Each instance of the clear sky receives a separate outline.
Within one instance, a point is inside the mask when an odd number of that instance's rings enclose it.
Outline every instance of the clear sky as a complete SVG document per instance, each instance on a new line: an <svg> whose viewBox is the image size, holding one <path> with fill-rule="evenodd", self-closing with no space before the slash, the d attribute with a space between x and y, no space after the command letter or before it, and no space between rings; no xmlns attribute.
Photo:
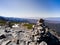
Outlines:
<svg viewBox="0 0 60 45"><path fill-rule="evenodd" d="M22 17L20 18L25 17L23 18L32 17L60 17L60 0L0 0L0 16L13 17L20 17L18 18Z"/></svg>

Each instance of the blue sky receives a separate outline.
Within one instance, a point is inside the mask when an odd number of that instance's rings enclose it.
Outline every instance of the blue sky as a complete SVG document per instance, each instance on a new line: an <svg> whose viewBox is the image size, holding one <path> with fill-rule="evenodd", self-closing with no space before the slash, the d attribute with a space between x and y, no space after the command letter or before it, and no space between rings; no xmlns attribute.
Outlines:
<svg viewBox="0 0 60 45"><path fill-rule="evenodd" d="M0 0L0 16L13 17L25 18L32 17L60 17L60 0Z"/></svg>

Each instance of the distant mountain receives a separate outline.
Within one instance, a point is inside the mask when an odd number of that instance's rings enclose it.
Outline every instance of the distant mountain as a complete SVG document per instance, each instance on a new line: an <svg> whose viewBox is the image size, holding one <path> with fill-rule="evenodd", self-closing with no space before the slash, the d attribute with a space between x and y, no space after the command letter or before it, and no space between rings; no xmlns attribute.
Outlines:
<svg viewBox="0 0 60 45"><path fill-rule="evenodd" d="M0 15L0 20L5 20L5 18L1 16Z"/></svg>
<svg viewBox="0 0 60 45"><path fill-rule="evenodd" d="M45 20L45 24L51 29L55 30L56 32L60 33L60 18L46 18Z"/></svg>
<svg viewBox="0 0 60 45"><path fill-rule="evenodd" d="M10 17L6 17L0 16L0 20L9 21L20 22L27 22L32 23L36 23L38 21L36 19L32 19L22 18L18 18Z"/></svg>
<svg viewBox="0 0 60 45"><path fill-rule="evenodd" d="M45 20L50 23L60 23L60 17L55 17L57 18L46 18Z"/></svg>

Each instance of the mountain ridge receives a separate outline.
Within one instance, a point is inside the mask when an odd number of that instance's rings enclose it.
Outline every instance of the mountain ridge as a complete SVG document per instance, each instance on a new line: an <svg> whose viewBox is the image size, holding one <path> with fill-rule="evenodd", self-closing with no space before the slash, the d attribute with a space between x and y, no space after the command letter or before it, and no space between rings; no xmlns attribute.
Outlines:
<svg viewBox="0 0 60 45"><path fill-rule="evenodd" d="M21 18L10 17L6 17L0 16L0 20L11 21L22 22L24 22L35 23L37 22L37 19L33 19Z"/></svg>

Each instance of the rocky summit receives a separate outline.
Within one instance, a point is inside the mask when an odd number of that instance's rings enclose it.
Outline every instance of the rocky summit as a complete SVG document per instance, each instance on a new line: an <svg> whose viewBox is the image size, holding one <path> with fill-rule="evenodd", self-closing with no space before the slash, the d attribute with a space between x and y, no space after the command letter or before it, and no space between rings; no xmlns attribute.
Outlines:
<svg viewBox="0 0 60 45"><path fill-rule="evenodd" d="M10 27L0 26L0 45L60 45L60 39L56 35L54 35L54 32L51 31L47 31L50 30L48 28L47 29L45 25L41 25L41 23L34 26L33 26L33 29L30 30L23 28L21 26L20 27L17 26L18 27L15 26L11 28ZM45 30L47 30L45 31ZM45 33L46 32L46 33Z"/></svg>

